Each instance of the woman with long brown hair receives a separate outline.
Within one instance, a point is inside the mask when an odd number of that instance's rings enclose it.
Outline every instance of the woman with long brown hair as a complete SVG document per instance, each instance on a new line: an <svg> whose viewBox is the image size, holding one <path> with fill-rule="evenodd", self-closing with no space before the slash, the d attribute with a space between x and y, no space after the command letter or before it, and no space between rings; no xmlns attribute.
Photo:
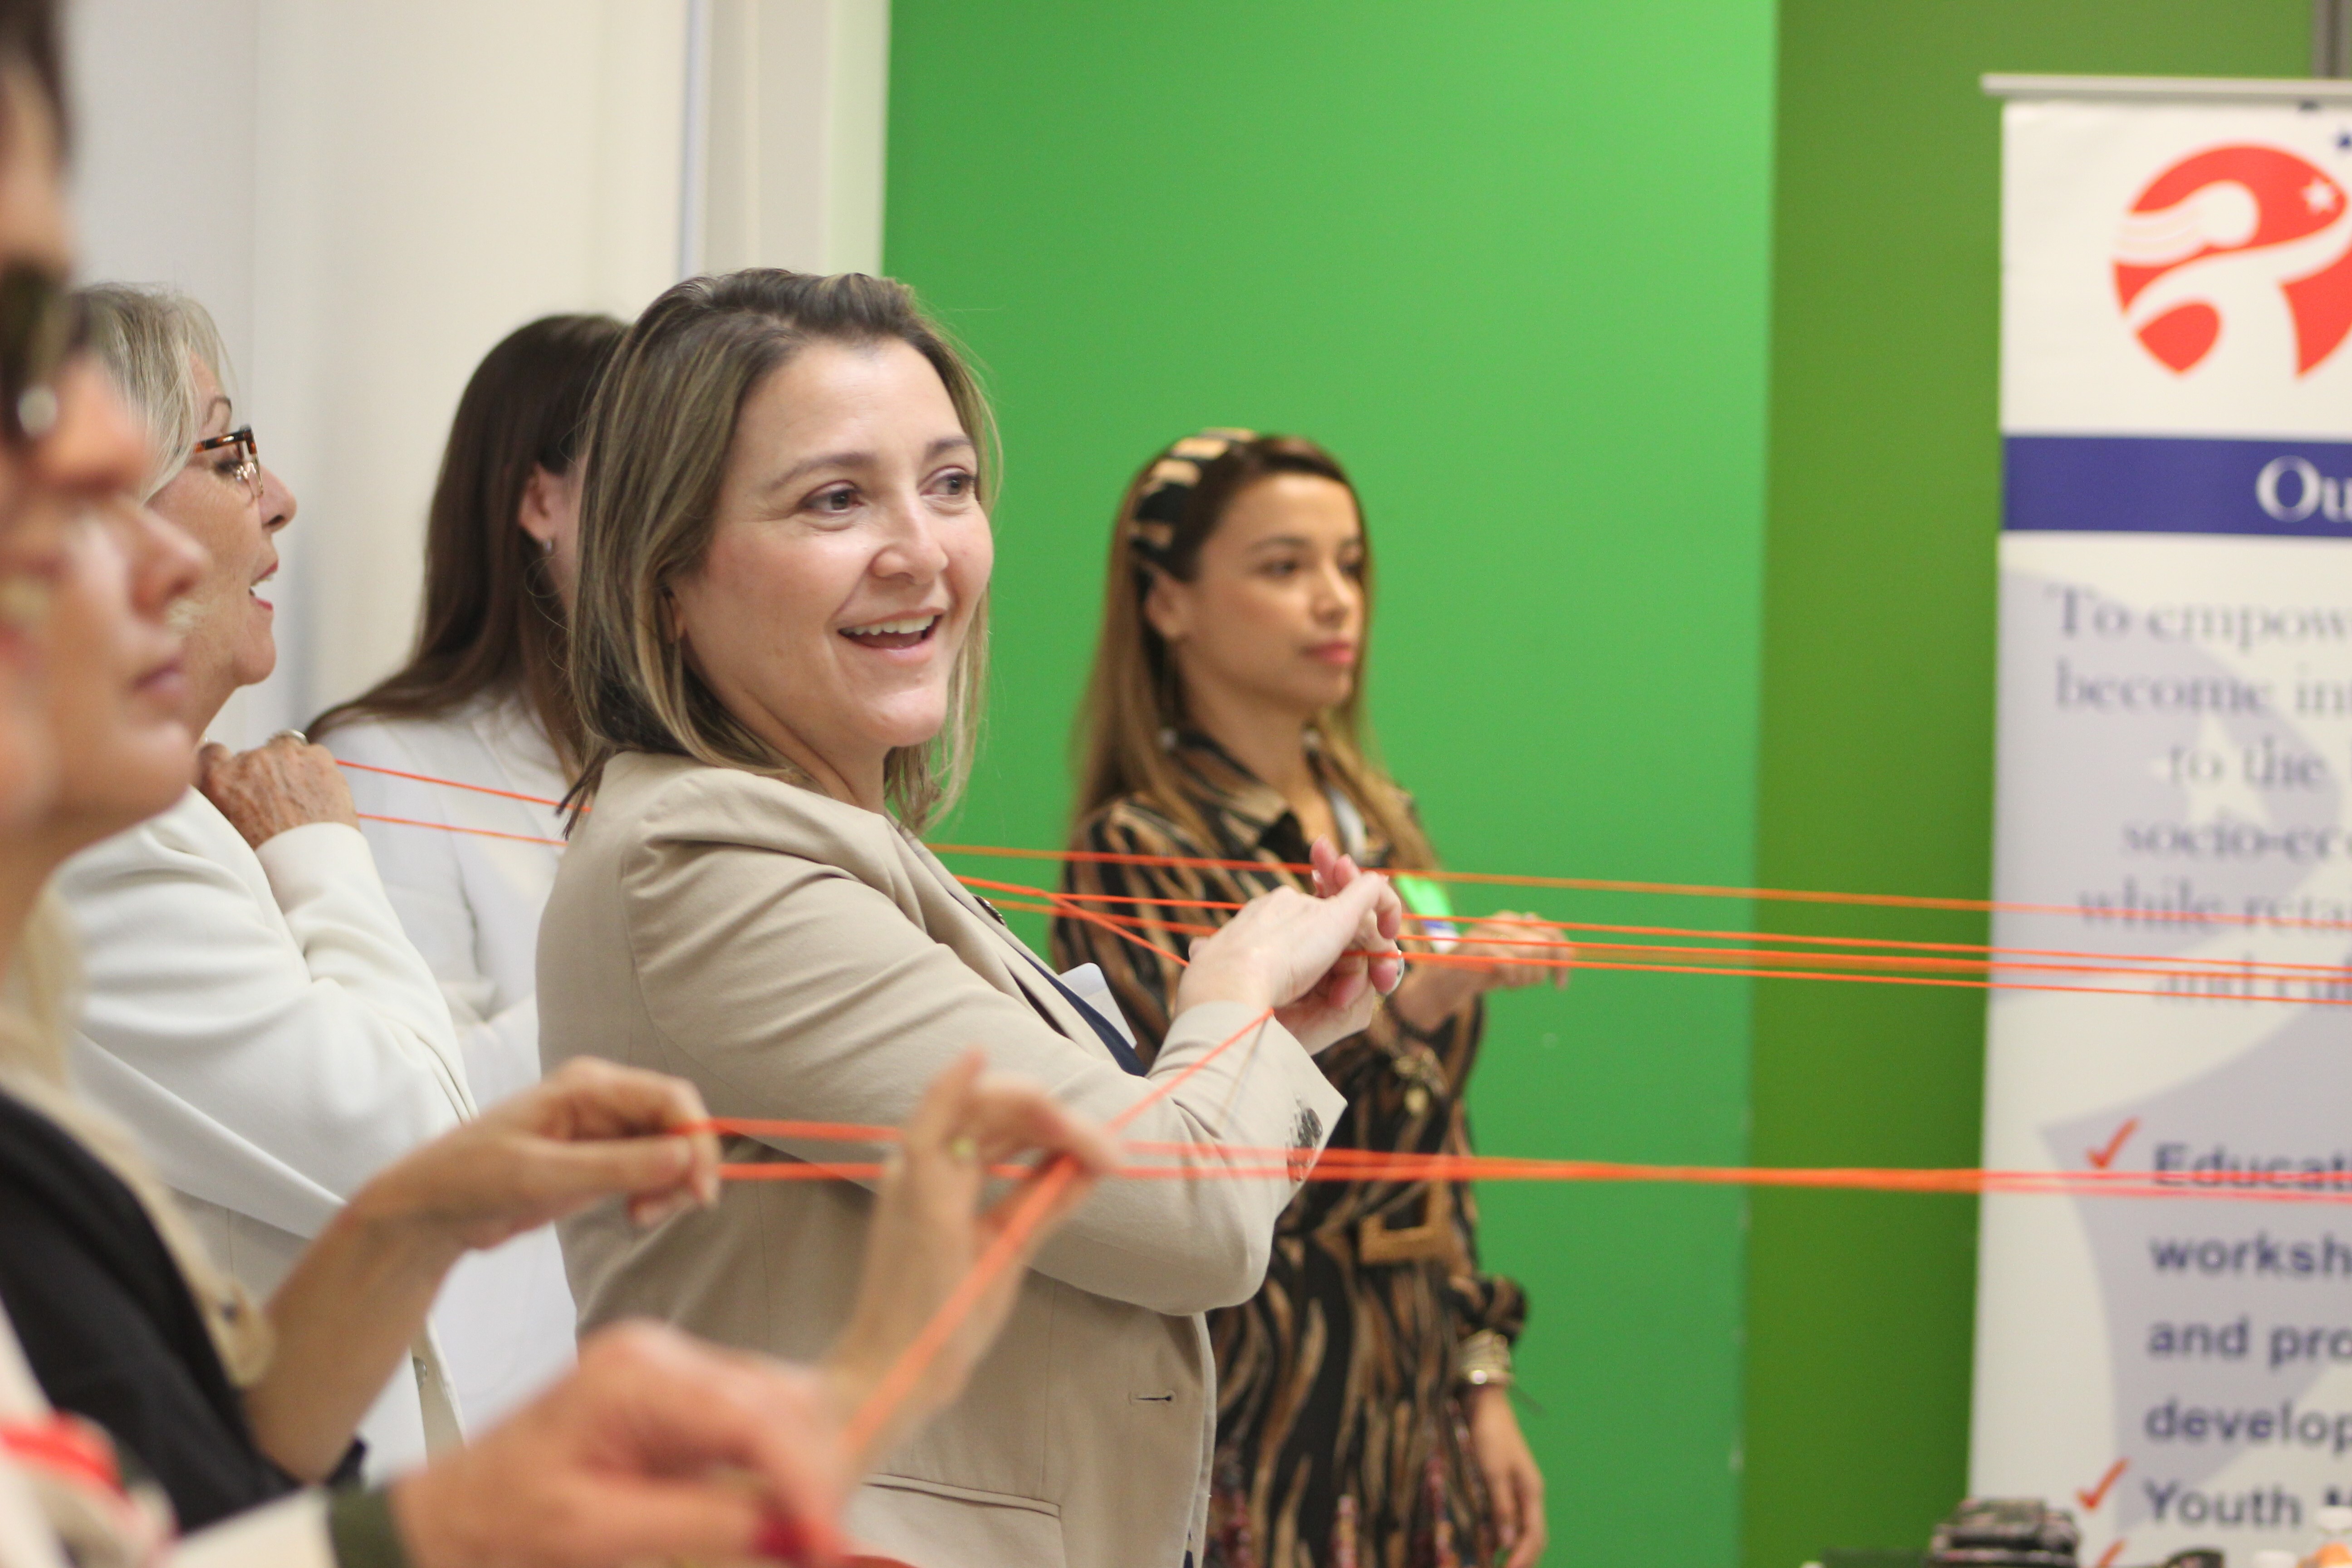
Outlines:
<svg viewBox="0 0 2352 1568"><path fill-rule="evenodd" d="M1370 756L1361 709L1371 561L1358 499L1343 468L1318 444L1300 438L1215 428L1178 441L1139 472L1121 504L1111 545L1103 626L1084 710L1076 849L1086 855L1249 863L1247 869L1073 859L1063 886L1096 914L1198 922L1224 915L1160 900L1238 904L1278 887L1300 885L1312 842L1328 837L1364 867L1390 869L1419 914L1444 914L1434 884L1411 877L1437 864L1410 800ZM1449 1183L1313 1184L1283 1213L1265 1287L1251 1302L1211 1315L1220 1390L1209 1563L1232 1568L1428 1568L1491 1561L1505 1548L1514 1568L1536 1563L1546 1541L1541 1480L1509 1405L1510 1353L1526 1310L1517 1286L1479 1268L1470 1194ZM1463 1097L1483 1031L1483 993L1541 980L1545 968L1512 962L1511 926L1477 924L1451 950L1494 964L1414 966L1368 1029L1326 1052L1317 1064L1349 1102L1330 1146L1402 1152L1468 1152ZM1056 963L1099 965L1148 1061L1160 1045L1189 939L1150 928L1123 936L1102 921L1066 913L1053 927Z"/></svg>
<svg viewBox="0 0 2352 1568"><path fill-rule="evenodd" d="M427 516L424 599L415 649L403 669L312 721L310 732L338 757L392 905L445 995L477 1101L487 1105L538 1080L539 1049L535 970L539 921L560 862L561 815L541 802L562 797L580 760L579 726L564 670L569 610L576 581L580 433L592 393L625 329L604 315L556 315L520 326L485 355L460 397ZM464 1415L474 1422L503 1413L571 1362L573 1307L552 1235L543 1232L468 1262L453 1279L444 1318L476 1327L444 1338Z"/></svg>
<svg viewBox="0 0 2352 1568"><path fill-rule="evenodd" d="M1401 908L1388 881L1320 846L1318 891L1273 891L1196 946L1153 1068L943 867L917 835L954 802L979 725L994 549L988 511L995 455L989 406L971 368L897 282L751 269L675 285L631 327L592 410L572 673L592 748L577 820L542 927L543 1057L667 1061L726 1116L871 1124L896 1117L918 1085L974 1046L1143 1145L1184 1143L1204 1161L1259 1171L1265 1148L1295 1150L1303 1171L1343 1107L1311 1053L1359 1032L1397 979ZM1204 1552L1214 1404L1205 1310L1250 1297L1289 1188L1278 1179L1107 1183L1023 1277L1009 1327L961 1401L865 1489L848 1516L873 1549L912 1563L976 1568L1176 1568ZM743 1347L789 1355L835 1331L870 1205L853 1184L774 1180L727 1211L641 1235L594 1213L566 1222L563 1251L586 1324L651 1315ZM779 1122L738 1152L838 1159Z"/></svg>

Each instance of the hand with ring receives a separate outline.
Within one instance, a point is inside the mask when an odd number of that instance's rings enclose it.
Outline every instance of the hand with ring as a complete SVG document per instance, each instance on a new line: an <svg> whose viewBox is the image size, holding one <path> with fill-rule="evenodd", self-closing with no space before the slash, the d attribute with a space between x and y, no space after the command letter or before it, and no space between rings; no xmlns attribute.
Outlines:
<svg viewBox="0 0 2352 1568"><path fill-rule="evenodd" d="M315 822L336 822L357 827L359 817L340 766L328 749L309 742L300 731L286 729L257 749L235 754L217 742L205 744L197 754L196 786L256 849L282 832Z"/></svg>
<svg viewBox="0 0 2352 1568"><path fill-rule="evenodd" d="M1047 1165L1066 1161L1076 1171L1022 1244L1010 1266L993 1277L866 1453L851 1457L861 1469L877 1461L901 1436L954 1400L1007 1317L1034 1251L1121 1159L1116 1142L1097 1125L1072 1115L1037 1086L984 1071L984 1058L974 1049L945 1070L932 1082L908 1122L877 1191L856 1301L848 1326L824 1365L847 1410L862 1403L966 1277ZM1006 1161L1034 1154L1034 1173L986 1207L981 1204L993 1170Z"/></svg>

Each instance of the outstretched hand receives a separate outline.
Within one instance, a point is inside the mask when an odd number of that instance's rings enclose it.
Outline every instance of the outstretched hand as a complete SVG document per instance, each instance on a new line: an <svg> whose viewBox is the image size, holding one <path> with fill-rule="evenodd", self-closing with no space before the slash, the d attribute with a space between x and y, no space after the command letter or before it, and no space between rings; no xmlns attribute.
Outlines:
<svg viewBox="0 0 2352 1568"><path fill-rule="evenodd" d="M850 1320L825 1364L851 1408L866 1399L995 1240L1049 1166L1065 1163L1076 1175L1057 1179L1045 1212L968 1310L890 1418L853 1460L861 1467L877 1460L900 1436L955 1399L1008 1315L1030 1260L1043 1242L1122 1158L1114 1139L1092 1122L1073 1115L1034 1084L986 1071L984 1057L974 1048L938 1076L919 1101L877 1194L857 1299ZM981 1202L992 1165L1039 1154L1032 1174L986 1207Z"/></svg>
<svg viewBox="0 0 2352 1568"><path fill-rule="evenodd" d="M1396 987L1402 967L1396 941L1403 921L1402 905L1385 876L1363 870L1320 838L1312 849L1317 897L1284 887L1253 900L1217 932L1195 943L1176 999L1178 1010L1216 1000L1274 1009L1279 1021L1312 1053L1366 1028L1380 997Z"/></svg>
<svg viewBox="0 0 2352 1568"><path fill-rule="evenodd" d="M681 1080L583 1058L394 1163L362 1186L303 1253L268 1303L278 1348L261 1379L245 1391L247 1415L264 1451L290 1475L323 1479L349 1446L356 1424L404 1358L449 1268L467 1248L488 1247L613 1195L625 1196L641 1222L716 1198L719 1146L697 1091Z"/></svg>
<svg viewBox="0 0 2352 1568"><path fill-rule="evenodd" d="M697 1089L683 1080L583 1056L396 1163L362 1188L352 1201L353 1210L426 1226L458 1248L486 1248L614 1195L626 1197L632 1218L646 1226L717 1200L719 1145Z"/></svg>
<svg viewBox="0 0 2352 1568"><path fill-rule="evenodd" d="M1543 984L1565 990L1573 973L1567 962L1577 958L1577 951L1535 916L1517 911L1503 911L1476 921L1453 941L1439 945L1446 961L1418 966L1393 995L1391 1005L1410 1024L1425 1031L1440 1027L1450 1015L1475 999L1496 990L1524 988Z"/></svg>
<svg viewBox="0 0 2352 1568"><path fill-rule="evenodd" d="M1358 922L1348 947L1319 981L1302 996L1276 1010L1277 1018L1302 1042L1313 1038L1312 1051L1360 1032L1368 1026L1380 997L1396 990L1404 970L1397 942L1402 924L1402 905L1386 877L1366 872L1326 838L1318 838L1311 848L1312 879L1317 897L1331 900L1370 882L1379 889Z"/></svg>

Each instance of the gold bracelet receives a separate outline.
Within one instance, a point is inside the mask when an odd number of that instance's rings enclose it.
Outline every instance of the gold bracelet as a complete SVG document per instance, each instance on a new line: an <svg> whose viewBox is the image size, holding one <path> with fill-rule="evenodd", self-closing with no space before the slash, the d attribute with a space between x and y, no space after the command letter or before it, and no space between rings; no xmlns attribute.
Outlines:
<svg viewBox="0 0 2352 1568"><path fill-rule="evenodd" d="M1475 1387L1509 1388L1515 1381L1510 1343L1500 1332L1489 1330L1474 1332L1457 1345L1455 1375L1458 1381Z"/></svg>

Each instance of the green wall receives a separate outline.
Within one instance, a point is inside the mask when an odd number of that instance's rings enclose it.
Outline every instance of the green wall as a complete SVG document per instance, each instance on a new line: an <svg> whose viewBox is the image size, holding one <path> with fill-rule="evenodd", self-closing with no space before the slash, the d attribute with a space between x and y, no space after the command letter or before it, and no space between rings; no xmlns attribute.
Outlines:
<svg viewBox="0 0 2352 1568"><path fill-rule="evenodd" d="M1388 757L1454 866L1745 884L1753 869L1772 45L1769 0L1643 3L1167 0L1151 7L1038 0L896 0L893 21L887 263L943 313L984 361L1002 412L1009 467L998 519L994 731L959 835L1003 845L1058 844L1068 800L1064 741L1090 647L1110 514L1128 474L1172 436L1219 422L1313 434L1358 474L1381 562L1371 702ZM1725 1563L1736 1552L1742 1205L1735 1194L1511 1187L1484 1194L1487 1260L1530 1288L1523 1415L1550 1479L1560 1562L1634 1562L1667 1542L1683 1561ZM1494 1152L1732 1163L1745 1154L1748 1000L1741 982L1585 973L1570 993L1502 999L1474 1100L1481 1145Z"/></svg>
<svg viewBox="0 0 2352 1568"><path fill-rule="evenodd" d="M2308 70L2309 0L1781 0L1775 185L1769 500L1758 865L1763 884L1983 897L1989 892L1995 542L1999 518L1996 366L1999 110L1977 87L1981 72L2294 76ZM1974 1205L1959 1200L1763 1193L1755 1197L1749 1259L1744 1559L1750 1568L1792 1568L1828 1546L1917 1545L1965 1488L1975 1251ZM1780 985L1759 987L1755 1005L1754 1152L1764 1164L1970 1165L1978 1162L1983 1012L1979 999L1897 987ZM1981 921L1946 917L1834 928L1982 942Z"/></svg>
<svg viewBox="0 0 2352 1568"><path fill-rule="evenodd" d="M1462 0L1456 4L896 0L893 25L887 265L919 288L986 363L1006 429L992 744L954 836L1012 846L1058 843L1067 805L1065 735L1088 653L1108 515L1131 468L1173 434L1216 422L1314 434L1354 467L1382 567L1372 705L1389 758L1457 868L1982 896L1989 889L1999 111L1975 86L1983 70L2291 76L2307 68L2307 0ZM1747 1211L1722 1193L1504 1188L1485 1194L1488 1259L1531 1287L1525 1417L1552 1482L1559 1562L1680 1561L1787 1568L1832 1545L1916 1544L1964 1488L1975 1213L1961 1200L1765 1193ZM1970 1164L1977 1159L1982 1007L1950 993L1584 973L1570 994L1505 998L1475 1100L1483 1147L1497 1152L1730 1163L1777 1163ZM1559 915L1736 925L1738 908L1550 898ZM1979 922L1931 917L1810 926L1768 907L1774 925L1980 940Z"/></svg>

